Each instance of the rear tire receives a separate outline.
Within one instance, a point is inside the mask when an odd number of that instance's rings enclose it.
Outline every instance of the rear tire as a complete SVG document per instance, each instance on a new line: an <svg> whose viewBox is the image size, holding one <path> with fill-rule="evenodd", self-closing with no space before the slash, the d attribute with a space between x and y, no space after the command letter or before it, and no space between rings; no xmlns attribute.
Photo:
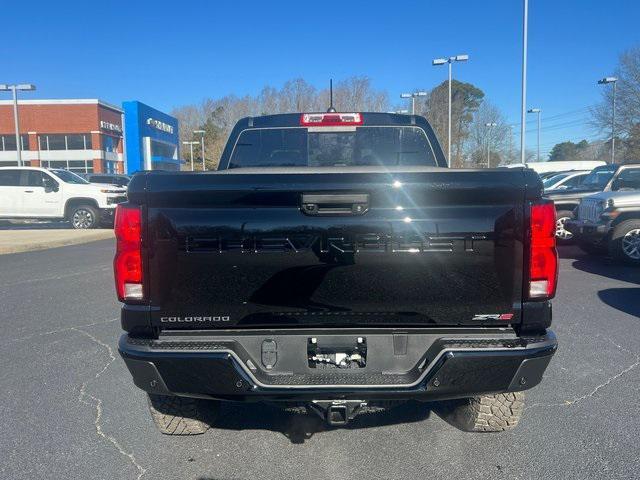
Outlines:
<svg viewBox="0 0 640 480"><path fill-rule="evenodd" d="M609 245L609 251L612 257L623 262L634 265L640 265L640 220L628 220L622 222L614 228Z"/></svg>
<svg viewBox="0 0 640 480"><path fill-rule="evenodd" d="M458 400L443 402L436 412L447 422L463 431L474 432L499 432L512 429L518 424L524 409L524 392L511 392L493 395L485 395Z"/></svg>
<svg viewBox="0 0 640 480"><path fill-rule="evenodd" d="M572 211L565 211L561 210L556 213L556 239L559 244L569 244L573 242L573 234L564 228L564 224L566 221L574 218L574 215Z"/></svg>
<svg viewBox="0 0 640 480"><path fill-rule="evenodd" d="M218 411L218 402L184 397L148 394L148 404L153 421L160 432L167 435L196 435L205 433L210 427L210 425Z"/></svg>
<svg viewBox="0 0 640 480"><path fill-rule="evenodd" d="M93 206L84 204L72 206L69 210L68 219L74 229L96 229L99 225L99 211Z"/></svg>

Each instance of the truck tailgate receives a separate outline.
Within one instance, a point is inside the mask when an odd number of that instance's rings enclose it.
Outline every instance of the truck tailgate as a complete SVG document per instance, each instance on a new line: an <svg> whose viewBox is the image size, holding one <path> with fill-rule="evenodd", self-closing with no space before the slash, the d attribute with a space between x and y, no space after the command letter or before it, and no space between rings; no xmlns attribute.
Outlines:
<svg viewBox="0 0 640 480"><path fill-rule="evenodd" d="M397 169L351 168L312 171L257 169L210 173L156 173L145 175L145 193L131 198L143 204L146 290L153 325L166 329L338 327L506 326L520 322L523 259L527 197L539 195L539 180L530 170L502 169L478 171L415 167Z"/></svg>

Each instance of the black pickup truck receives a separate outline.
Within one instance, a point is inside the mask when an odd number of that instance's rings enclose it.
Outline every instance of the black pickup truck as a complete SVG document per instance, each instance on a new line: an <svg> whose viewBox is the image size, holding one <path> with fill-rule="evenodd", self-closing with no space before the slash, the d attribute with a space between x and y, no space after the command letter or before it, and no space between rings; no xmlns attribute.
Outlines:
<svg viewBox="0 0 640 480"><path fill-rule="evenodd" d="M363 409L411 399L426 402L459 428L474 431L501 431L516 425L523 410L523 391L538 384L558 344L551 330L551 304L557 281L554 205L542 197L543 185L534 171L527 169L449 170L433 130L423 117L380 113L277 114L243 119L234 127L216 172L142 172L131 178L127 204L119 205L116 216L117 253L114 261L116 288L122 302L120 352L138 387L148 392L151 416L165 434L194 434L206 431L221 401L273 402L317 412L332 425L345 424Z"/></svg>

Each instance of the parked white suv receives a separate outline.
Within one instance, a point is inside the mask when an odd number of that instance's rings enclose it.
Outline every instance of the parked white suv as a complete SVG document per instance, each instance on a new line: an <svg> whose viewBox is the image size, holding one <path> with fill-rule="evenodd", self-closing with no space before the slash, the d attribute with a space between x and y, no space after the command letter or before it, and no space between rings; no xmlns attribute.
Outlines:
<svg viewBox="0 0 640 480"><path fill-rule="evenodd" d="M113 185L92 184L72 172L60 169L49 169L34 167L0 167L0 219L67 219L75 229L97 228L101 223L112 223L115 206L119 203L126 201L126 189Z"/></svg>

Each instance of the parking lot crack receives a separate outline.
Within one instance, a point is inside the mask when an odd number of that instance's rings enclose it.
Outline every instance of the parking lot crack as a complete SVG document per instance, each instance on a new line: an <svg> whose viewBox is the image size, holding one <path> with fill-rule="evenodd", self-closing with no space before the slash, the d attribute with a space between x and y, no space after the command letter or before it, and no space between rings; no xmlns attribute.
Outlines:
<svg viewBox="0 0 640 480"><path fill-rule="evenodd" d="M120 319L118 318L114 318L107 320L103 320L91 323L67 327L62 328L48 331L35 333L21 337L15 338L10 340L6 342L0 343L0 346L8 345L17 342L28 340L32 338L66 332L83 328L111 323Z"/></svg>
<svg viewBox="0 0 640 480"><path fill-rule="evenodd" d="M596 386L588 393L579 397L559 403L546 404L536 403L525 408L525 410L534 408L555 407L572 406L578 403L593 397L601 390L606 388L613 382L625 375L639 366L640 366L640 354L637 354L623 347L608 339L611 343L619 349L636 357L634 362Z"/></svg>
<svg viewBox="0 0 640 480"><path fill-rule="evenodd" d="M98 379L116 359L112 348L108 345L89 333L77 327L70 327L69 329L77 332L87 337L106 351L108 355L108 360L96 374L88 380L82 383L78 398L80 402L95 409L95 415L94 424L97 435L112 445L122 455L127 458L132 465L137 469L138 473L137 478L138 480L146 473L146 469L141 466L136 459L133 453L125 450L118 440L111 435L105 433L102 427L103 407L103 403L101 399L93 395L87 391L89 382Z"/></svg>

